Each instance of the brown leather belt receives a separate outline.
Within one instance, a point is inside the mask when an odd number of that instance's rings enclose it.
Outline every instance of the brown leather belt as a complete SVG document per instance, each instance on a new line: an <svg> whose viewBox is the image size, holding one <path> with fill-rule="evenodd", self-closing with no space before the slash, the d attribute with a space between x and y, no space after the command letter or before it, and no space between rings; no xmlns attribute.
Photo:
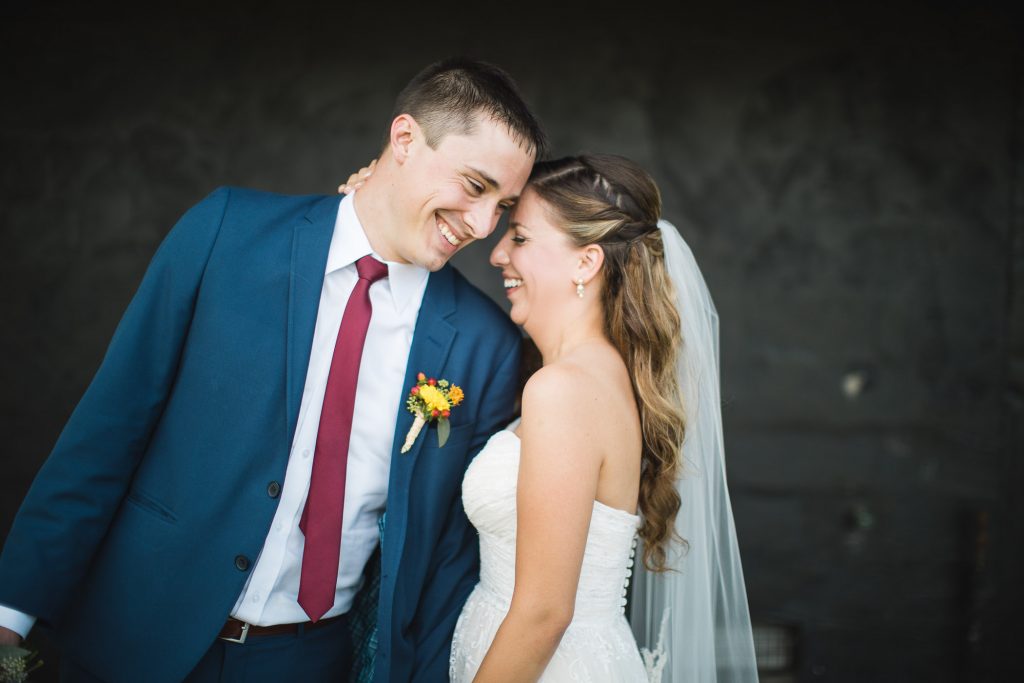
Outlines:
<svg viewBox="0 0 1024 683"><path fill-rule="evenodd" d="M218 634L218 638L229 642L244 643L249 636L263 636L298 633L299 627L303 626L305 631L313 630L328 625L346 615L338 615L333 617L322 619L316 622L307 622L262 626L250 624L231 617L227 621Z"/></svg>

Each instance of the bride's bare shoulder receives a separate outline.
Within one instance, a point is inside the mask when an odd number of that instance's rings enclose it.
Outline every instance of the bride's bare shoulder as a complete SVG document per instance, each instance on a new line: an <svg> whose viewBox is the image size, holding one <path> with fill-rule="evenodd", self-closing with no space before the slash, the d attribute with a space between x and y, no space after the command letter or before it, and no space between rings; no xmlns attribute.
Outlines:
<svg viewBox="0 0 1024 683"><path fill-rule="evenodd" d="M588 386L598 377L598 373L579 358L572 358L555 362L544 366L531 375L524 388L524 401L531 399L538 400L552 395L561 396L585 394Z"/></svg>
<svg viewBox="0 0 1024 683"><path fill-rule="evenodd" d="M522 399L522 421L517 430L522 442L520 480L523 485L524 472L529 473L533 462L544 471L551 471L554 461L574 468L578 475L575 481L582 483L593 479L596 488L596 477L600 467L600 458L592 445L601 415L597 394L587 387L588 372L572 364L552 363L534 373L524 388ZM593 499L594 492L588 490L588 495ZM552 454L559 456L552 460Z"/></svg>
<svg viewBox="0 0 1024 683"><path fill-rule="evenodd" d="M576 364L554 363L545 366L535 372L526 383L523 392L523 412L524 416L533 409L562 405L568 400L580 397L581 390L586 381L586 375Z"/></svg>
<svg viewBox="0 0 1024 683"><path fill-rule="evenodd" d="M621 383L620 371L626 382L623 388L629 391L628 376L621 365L621 361L601 353L579 355L547 365L533 374L524 389L522 401L523 422L540 428L547 427L565 430L588 430L601 422L603 415L607 415L609 404L616 402L617 385Z"/></svg>

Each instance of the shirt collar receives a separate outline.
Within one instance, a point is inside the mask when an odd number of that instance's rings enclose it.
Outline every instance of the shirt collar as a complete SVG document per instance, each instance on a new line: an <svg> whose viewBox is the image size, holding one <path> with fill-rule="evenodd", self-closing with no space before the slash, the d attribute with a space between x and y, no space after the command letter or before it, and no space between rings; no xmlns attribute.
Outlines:
<svg viewBox="0 0 1024 683"><path fill-rule="evenodd" d="M388 275L387 282L397 310L400 312L423 291L423 286L429 274L428 270L416 265L384 261L372 248L356 213L354 202L354 195L347 195L340 202L334 230L328 255L325 275L349 267L353 267L358 259L369 254L388 265Z"/></svg>

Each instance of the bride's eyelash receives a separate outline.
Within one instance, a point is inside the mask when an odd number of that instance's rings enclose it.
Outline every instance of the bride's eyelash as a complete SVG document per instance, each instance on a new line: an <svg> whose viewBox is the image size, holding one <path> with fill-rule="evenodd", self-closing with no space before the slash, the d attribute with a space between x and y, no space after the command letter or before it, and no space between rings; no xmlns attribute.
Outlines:
<svg viewBox="0 0 1024 683"><path fill-rule="evenodd" d="M524 237L518 236L519 235L515 235L511 237L511 241L517 244L523 244L528 240Z"/></svg>

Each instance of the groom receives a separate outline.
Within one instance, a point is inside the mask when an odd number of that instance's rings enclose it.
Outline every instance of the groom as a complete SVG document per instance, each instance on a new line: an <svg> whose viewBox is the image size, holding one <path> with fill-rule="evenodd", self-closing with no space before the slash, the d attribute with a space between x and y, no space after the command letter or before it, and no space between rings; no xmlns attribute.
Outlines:
<svg viewBox="0 0 1024 683"><path fill-rule="evenodd" d="M380 534L375 681L446 681L451 631L478 572L477 538L461 507L461 477L473 454L510 418L517 382L520 335L501 310L445 263L456 251L492 232L502 211L514 203L544 142L540 129L504 71L478 62L451 59L424 69L400 94L380 161L372 178L355 195L291 197L230 188L219 189L186 213L162 243L112 340L105 359L27 495L0 556L0 642L17 642L38 621L51 629L61 648L64 679L96 681L343 680L353 663L353 603L366 597L364 573L375 568ZM466 400L450 411L451 434L442 448L434 425L423 430L408 453L399 452L413 419L403 403L419 372L460 385Z"/></svg>

